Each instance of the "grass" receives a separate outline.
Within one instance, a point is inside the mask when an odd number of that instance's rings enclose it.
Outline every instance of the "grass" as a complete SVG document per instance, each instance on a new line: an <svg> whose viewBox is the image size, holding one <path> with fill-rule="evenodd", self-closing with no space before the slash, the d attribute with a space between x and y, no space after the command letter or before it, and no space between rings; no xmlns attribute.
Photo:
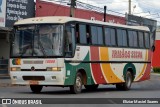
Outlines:
<svg viewBox="0 0 160 107"><path fill-rule="evenodd" d="M160 68L156 67L158 68L153 68L154 73L159 73L160 75Z"/></svg>

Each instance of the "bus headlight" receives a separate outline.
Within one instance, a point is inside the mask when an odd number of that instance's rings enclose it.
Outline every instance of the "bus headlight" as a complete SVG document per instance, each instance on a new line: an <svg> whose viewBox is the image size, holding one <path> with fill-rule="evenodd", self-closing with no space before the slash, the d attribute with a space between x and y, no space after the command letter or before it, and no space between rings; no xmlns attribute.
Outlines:
<svg viewBox="0 0 160 107"><path fill-rule="evenodd" d="M47 71L61 71L61 68L59 67L47 67Z"/></svg>
<svg viewBox="0 0 160 107"><path fill-rule="evenodd" d="M11 67L11 71L21 71L21 68L19 67Z"/></svg>

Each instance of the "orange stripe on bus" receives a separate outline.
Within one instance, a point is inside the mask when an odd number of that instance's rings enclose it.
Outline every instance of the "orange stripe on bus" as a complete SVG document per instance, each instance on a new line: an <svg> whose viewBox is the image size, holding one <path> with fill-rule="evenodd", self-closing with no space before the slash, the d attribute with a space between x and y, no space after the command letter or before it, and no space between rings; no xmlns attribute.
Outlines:
<svg viewBox="0 0 160 107"><path fill-rule="evenodd" d="M104 73L105 77L109 83L116 83L121 82L123 81L119 79L114 73L111 68L110 64L108 63L103 63L105 64L101 64L103 75ZM108 55L109 51L108 53L108 48L102 47L100 49L100 60L103 61L109 61L109 53Z"/></svg>

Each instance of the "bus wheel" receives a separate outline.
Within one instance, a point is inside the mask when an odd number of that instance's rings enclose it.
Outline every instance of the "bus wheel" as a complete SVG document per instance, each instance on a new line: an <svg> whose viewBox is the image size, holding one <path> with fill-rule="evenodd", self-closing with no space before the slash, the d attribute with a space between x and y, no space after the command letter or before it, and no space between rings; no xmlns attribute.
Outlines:
<svg viewBox="0 0 160 107"><path fill-rule="evenodd" d="M74 85L70 86L70 90L72 94L73 93L76 94L81 93L82 89L82 76L80 72L79 71L76 75L76 76L75 80Z"/></svg>
<svg viewBox="0 0 160 107"><path fill-rule="evenodd" d="M128 71L126 74L125 81L125 82L120 84L116 84L116 88L119 90L129 90L131 87L132 82L133 78L132 74L130 74L132 73Z"/></svg>
<svg viewBox="0 0 160 107"><path fill-rule="evenodd" d="M30 88L33 93L40 93L43 87L44 86L38 85L30 85Z"/></svg>
<svg viewBox="0 0 160 107"><path fill-rule="evenodd" d="M87 89L85 90L92 90L90 91L95 90L97 89L99 85L97 84L93 85L85 85L83 86Z"/></svg>

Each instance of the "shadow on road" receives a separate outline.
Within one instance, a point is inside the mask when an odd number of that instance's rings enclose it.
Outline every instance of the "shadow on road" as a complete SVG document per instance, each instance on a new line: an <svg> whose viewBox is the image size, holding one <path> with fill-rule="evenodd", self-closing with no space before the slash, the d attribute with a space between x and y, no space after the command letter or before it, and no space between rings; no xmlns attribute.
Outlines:
<svg viewBox="0 0 160 107"><path fill-rule="evenodd" d="M133 83L131 89L132 90L126 91L117 90L115 86L113 85L100 85L98 89L94 91L87 91L84 87L81 94L79 95L88 94L95 93L95 94L99 93L103 94L104 92L107 93L121 93L125 92L123 93L130 92L147 92L160 91L160 76L151 75L151 79L146 81L138 82ZM63 88L59 87L44 87L41 93L38 94L41 95L68 95L66 96L70 95L74 95L75 94L71 94L68 87ZM16 93L25 94L33 94L30 90L30 88L28 87L23 87L23 88L23 89L22 89L18 88L18 91L17 89ZM24 93L24 89L25 88L26 88L25 92Z"/></svg>
<svg viewBox="0 0 160 107"><path fill-rule="evenodd" d="M71 94L69 90L69 88L61 89L59 87L59 90L54 90L54 87L49 87L49 89L46 88L48 87L44 87L44 91L43 89L41 93L38 94L41 95L73 95L75 94ZM89 94L96 93L94 94L101 93L103 94L104 92L115 93L124 92L126 93L126 91L120 90L117 90L117 89L113 87L109 88L111 87L107 88L109 87L106 87L102 88L98 88L98 89L93 91L89 91L85 89L83 89L81 94ZM147 87L149 88L145 87L141 86L142 87L137 87L136 84L134 88L134 86L130 89L132 90L127 91L128 92L143 91L159 91L160 89L160 87L155 87L157 88L151 87ZM28 92L18 92L16 93L27 94L33 94L29 89ZM51 90L53 89L54 91Z"/></svg>

